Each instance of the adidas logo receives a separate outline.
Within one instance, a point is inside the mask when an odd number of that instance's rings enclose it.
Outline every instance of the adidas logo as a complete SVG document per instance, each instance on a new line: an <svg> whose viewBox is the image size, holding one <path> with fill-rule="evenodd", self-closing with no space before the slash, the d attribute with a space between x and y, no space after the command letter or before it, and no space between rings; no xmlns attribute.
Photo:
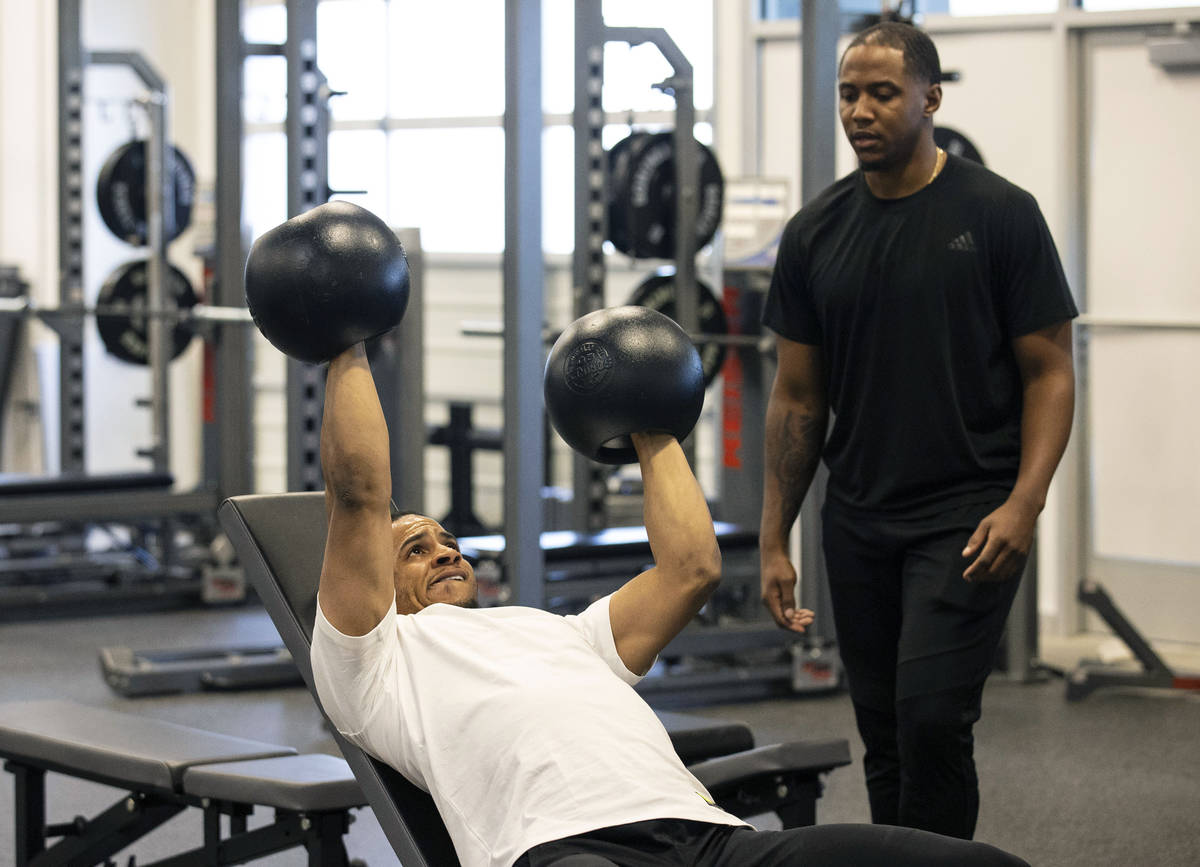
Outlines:
<svg viewBox="0 0 1200 867"><path fill-rule="evenodd" d="M972 233L968 230L955 238L947 245L947 249L954 251L965 252L974 252L976 248Z"/></svg>

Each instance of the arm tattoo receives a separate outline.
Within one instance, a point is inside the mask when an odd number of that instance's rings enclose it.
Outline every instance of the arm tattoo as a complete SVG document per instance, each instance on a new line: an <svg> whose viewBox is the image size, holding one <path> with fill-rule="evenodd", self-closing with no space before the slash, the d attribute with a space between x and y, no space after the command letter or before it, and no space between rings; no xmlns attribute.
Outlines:
<svg viewBox="0 0 1200 867"><path fill-rule="evenodd" d="M776 446L774 460L768 470L774 477L780 497L780 518L784 525L779 530L786 533L798 514L805 495L815 473L822 449L825 427L822 417L789 409L776 420L772 436Z"/></svg>

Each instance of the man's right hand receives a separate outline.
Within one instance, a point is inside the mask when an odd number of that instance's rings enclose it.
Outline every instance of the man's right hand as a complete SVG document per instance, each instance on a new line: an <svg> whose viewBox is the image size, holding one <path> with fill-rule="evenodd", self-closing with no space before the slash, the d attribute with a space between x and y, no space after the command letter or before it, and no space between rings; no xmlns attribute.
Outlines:
<svg viewBox="0 0 1200 867"><path fill-rule="evenodd" d="M802 634L812 622L815 616L811 610L796 608L794 602L795 597L796 571L784 552L763 553L761 563L761 598L777 624L782 628Z"/></svg>

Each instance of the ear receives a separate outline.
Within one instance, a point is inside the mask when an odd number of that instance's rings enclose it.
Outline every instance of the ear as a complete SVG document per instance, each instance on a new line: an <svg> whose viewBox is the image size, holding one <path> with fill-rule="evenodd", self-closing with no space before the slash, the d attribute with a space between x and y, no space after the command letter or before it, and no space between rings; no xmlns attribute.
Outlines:
<svg viewBox="0 0 1200 867"><path fill-rule="evenodd" d="M926 117L931 117L939 109L942 98L942 89L940 84L933 84L928 87L925 96L925 102L923 114Z"/></svg>

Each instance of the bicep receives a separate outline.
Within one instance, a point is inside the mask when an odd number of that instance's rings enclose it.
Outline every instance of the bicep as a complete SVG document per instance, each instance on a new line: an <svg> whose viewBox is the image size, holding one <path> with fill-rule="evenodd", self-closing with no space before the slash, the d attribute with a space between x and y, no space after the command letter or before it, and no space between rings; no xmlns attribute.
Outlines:
<svg viewBox="0 0 1200 867"><path fill-rule="evenodd" d="M1072 322L1065 320L1015 338L1012 342L1013 350L1022 379L1026 385L1044 376L1073 376Z"/></svg>
<svg viewBox="0 0 1200 867"><path fill-rule="evenodd" d="M821 346L797 342L781 336L776 336L777 368L771 394L771 402L778 404L799 405L811 415L823 416L827 409L824 358Z"/></svg>
<svg viewBox="0 0 1200 867"><path fill-rule="evenodd" d="M629 670L639 675L644 675L662 650L696 615L710 596L713 588L711 584L700 580L691 585L667 574L655 567L636 576L614 593L610 600L609 613L612 632L618 655Z"/></svg>
<svg viewBox="0 0 1200 867"><path fill-rule="evenodd" d="M393 556L390 513L387 508L369 507L339 501L330 495L327 499L328 529L319 589L321 609L332 626L346 635L364 635L376 626L393 603L394 585L392 576Z"/></svg>

